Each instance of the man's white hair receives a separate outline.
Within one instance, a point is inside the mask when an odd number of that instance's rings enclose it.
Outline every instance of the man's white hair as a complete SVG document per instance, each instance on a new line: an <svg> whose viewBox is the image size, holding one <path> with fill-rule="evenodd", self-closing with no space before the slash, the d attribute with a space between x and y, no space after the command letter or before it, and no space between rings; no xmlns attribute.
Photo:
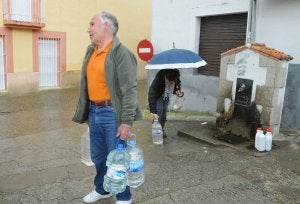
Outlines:
<svg viewBox="0 0 300 204"><path fill-rule="evenodd" d="M98 15L102 23L106 22L110 24L110 30L113 36L117 36L116 35L118 31L119 25L116 17L112 14L108 12L104 11L103 11L98 14Z"/></svg>

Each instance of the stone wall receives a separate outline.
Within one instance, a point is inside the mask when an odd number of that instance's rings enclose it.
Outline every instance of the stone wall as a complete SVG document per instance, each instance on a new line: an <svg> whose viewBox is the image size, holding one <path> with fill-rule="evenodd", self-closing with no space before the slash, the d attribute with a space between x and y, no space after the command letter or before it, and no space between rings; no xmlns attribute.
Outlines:
<svg viewBox="0 0 300 204"><path fill-rule="evenodd" d="M288 68L288 64L287 62L263 55L249 49L246 49L239 52L234 52L228 55L221 56L221 65L217 108L217 112L224 115L225 107L224 102L226 98L230 99L234 105L236 85L237 78L249 79L253 80L252 95L251 102L262 106L261 119L262 127L265 131L268 126L272 128L274 136L279 133L279 131L283 106L286 81ZM245 135L241 131L234 133L245 137L249 137L249 135Z"/></svg>

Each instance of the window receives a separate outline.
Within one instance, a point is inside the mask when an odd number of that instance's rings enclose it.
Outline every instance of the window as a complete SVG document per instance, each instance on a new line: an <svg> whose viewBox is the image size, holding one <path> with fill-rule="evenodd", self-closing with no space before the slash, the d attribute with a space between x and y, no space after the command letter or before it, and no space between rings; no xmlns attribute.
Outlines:
<svg viewBox="0 0 300 204"><path fill-rule="evenodd" d="M59 67L59 39L40 38L38 42L38 57L39 65L38 63L39 69L39 85L41 88L50 87L59 87L60 70Z"/></svg>
<svg viewBox="0 0 300 204"><path fill-rule="evenodd" d="M19 27L35 29L39 29L43 27L44 27L44 0L3 0L4 25L8 27Z"/></svg>
<svg viewBox="0 0 300 204"><path fill-rule="evenodd" d="M8 73L13 73L13 61L12 42L12 33L11 29L4 28L0 28L0 92L6 91L7 89L8 77Z"/></svg>
<svg viewBox="0 0 300 204"><path fill-rule="evenodd" d="M62 32L44 31L33 31L33 71L39 73L39 88L51 88L60 87L61 81L61 75L66 69L66 33Z"/></svg>
<svg viewBox="0 0 300 204"><path fill-rule="evenodd" d="M11 15L11 19L16 21L27 22L31 22L32 20L32 13L31 4L31 0L11 0L11 11L12 11Z"/></svg>
<svg viewBox="0 0 300 204"><path fill-rule="evenodd" d="M2 91L6 90L6 78L5 61L5 57L4 44L4 40L5 36L4 35L0 35L0 91Z"/></svg>

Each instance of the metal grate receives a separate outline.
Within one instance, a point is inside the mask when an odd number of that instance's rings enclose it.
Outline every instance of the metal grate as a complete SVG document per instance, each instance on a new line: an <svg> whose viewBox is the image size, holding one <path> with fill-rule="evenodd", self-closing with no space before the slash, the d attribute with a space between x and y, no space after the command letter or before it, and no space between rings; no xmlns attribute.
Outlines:
<svg viewBox="0 0 300 204"><path fill-rule="evenodd" d="M60 74L59 63L59 57L60 59L59 52L60 47L59 44L60 43L59 39L47 38L39 38L38 46L39 76L39 86L42 87L58 87L59 85Z"/></svg>

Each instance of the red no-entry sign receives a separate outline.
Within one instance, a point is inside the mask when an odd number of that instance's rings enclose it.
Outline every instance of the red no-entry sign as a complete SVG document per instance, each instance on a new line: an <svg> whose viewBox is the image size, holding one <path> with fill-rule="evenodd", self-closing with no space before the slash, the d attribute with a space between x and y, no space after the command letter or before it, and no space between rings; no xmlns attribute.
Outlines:
<svg viewBox="0 0 300 204"><path fill-rule="evenodd" d="M153 46L151 42L147 40L144 40L140 41L137 47L137 52L140 59L144 61L147 61L151 59L153 55Z"/></svg>

